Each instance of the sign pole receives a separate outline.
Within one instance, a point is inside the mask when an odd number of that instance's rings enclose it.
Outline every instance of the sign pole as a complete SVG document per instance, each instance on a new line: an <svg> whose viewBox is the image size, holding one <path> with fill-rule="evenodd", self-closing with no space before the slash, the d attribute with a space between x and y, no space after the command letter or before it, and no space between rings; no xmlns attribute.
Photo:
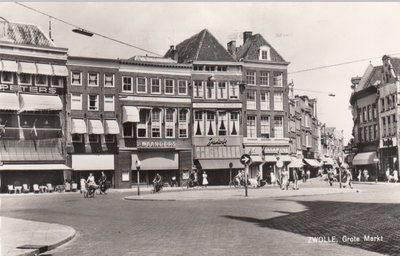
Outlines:
<svg viewBox="0 0 400 256"><path fill-rule="evenodd" d="M245 197L249 196L248 195L248 186L247 188L248 174L249 166L247 163L245 166L245 182L244 180L245 184Z"/></svg>

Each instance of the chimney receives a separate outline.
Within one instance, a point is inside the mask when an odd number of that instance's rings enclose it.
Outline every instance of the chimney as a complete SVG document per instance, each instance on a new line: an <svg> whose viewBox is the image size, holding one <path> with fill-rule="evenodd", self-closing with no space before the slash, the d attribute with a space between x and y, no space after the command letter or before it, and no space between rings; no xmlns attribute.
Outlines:
<svg viewBox="0 0 400 256"><path fill-rule="evenodd" d="M230 54L235 57L236 57L236 41L229 41L231 42L227 43L227 49Z"/></svg>
<svg viewBox="0 0 400 256"><path fill-rule="evenodd" d="M361 80L361 77L357 77L359 76L355 77L352 77L351 80L352 85L351 86L352 90L354 91L357 87Z"/></svg>
<svg viewBox="0 0 400 256"><path fill-rule="evenodd" d="M245 31L247 32L243 32L243 45L246 41L246 40L252 36L252 32L250 31Z"/></svg>
<svg viewBox="0 0 400 256"><path fill-rule="evenodd" d="M169 57L174 60L177 61L178 61L178 53L175 48L174 45L170 45L170 48L169 53L170 51Z"/></svg>
<svg viewBox="0 0 400 256"><path fill-rule="evenodd" d="M174 49L174 45L170 45L170 51L173 51Z"/></svg>

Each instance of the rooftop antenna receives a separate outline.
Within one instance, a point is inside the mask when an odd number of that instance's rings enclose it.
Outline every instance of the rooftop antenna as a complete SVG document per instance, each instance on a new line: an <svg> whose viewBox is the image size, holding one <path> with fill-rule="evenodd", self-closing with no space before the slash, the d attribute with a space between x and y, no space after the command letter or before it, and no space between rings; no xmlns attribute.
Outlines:
<svg viewBox="0 0 400 256"><path fill-rule="evenodd" d="M49 16L49 36L50 40L54 42L54 40L52 38L52 29L51 16Z"/></svg>

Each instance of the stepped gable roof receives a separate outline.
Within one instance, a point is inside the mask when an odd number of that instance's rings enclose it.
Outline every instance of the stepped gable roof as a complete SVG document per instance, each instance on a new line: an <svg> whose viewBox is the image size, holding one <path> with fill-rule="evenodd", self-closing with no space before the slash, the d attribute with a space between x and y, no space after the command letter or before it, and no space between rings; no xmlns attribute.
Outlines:
<svg viewBox="0 0 400 256"><path fill-rule="evenodd" d="M20 23L0 21L0 41L8 42L18 44L39 46L42 47L56 47L52 40L50 40L47 36L37 25ZM3 32L6 31L6 33Z"/></svg>
<svg viewBox="0 0 400 256"><path fill-rule="evenodd" d="M372 65L369 65L366 70L355 90L355 92L358 92L363 90L371 86L375 86L381 82L382 78L383 66L377 66L373 67Z"/></svg>
<svg viewBox="0 0 400 256"><path fill-rule="evenodd" d="M175 49L178 54L178 63L188 63L194 61L235 61L234 59L228 52L217 40L207 29L203 29L203 30L191 37L176 45ZM171 49L167 51L164 57L174 57Z"/></svg>
<svg viewBox="0 0 400 256"><path fill-rule="evenodd" d="M243 59L248 60L258 60L259 58L259 53L258 51L261 46L266 46L270 47L271 61L278 62L286 62L282 56L264 39L262 35L258 34L253 34L255 35L250 36L243 45L238 48L236 52L237 60Z"/></svg>

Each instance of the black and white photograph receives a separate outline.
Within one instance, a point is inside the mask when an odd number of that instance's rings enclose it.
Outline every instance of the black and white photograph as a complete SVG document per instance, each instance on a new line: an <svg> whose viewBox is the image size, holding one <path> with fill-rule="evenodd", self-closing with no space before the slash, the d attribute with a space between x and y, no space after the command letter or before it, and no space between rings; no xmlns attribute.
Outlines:
<svg viewBox="0 0 400 256"><path fill-rule="evenodd" d="M81 256L277 255L314 256L357 255L400 255L400 184L399 177L400 145L400 34L400 2L89 2L0 2L0 256Z"/></svg>

